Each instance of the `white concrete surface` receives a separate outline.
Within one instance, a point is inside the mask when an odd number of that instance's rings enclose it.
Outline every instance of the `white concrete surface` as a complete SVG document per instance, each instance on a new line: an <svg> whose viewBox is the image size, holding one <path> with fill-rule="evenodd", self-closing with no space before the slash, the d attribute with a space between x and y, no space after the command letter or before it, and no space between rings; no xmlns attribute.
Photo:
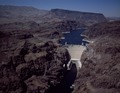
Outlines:
<svg viewBox="0 0 120 93"><path fill-rule="evenodd" d="M78 59L82 60L81 59L81 56L83 52L86 48L85 46L79 45L68 45L68 47L67 48L71 56L71 58Z"/></svg>

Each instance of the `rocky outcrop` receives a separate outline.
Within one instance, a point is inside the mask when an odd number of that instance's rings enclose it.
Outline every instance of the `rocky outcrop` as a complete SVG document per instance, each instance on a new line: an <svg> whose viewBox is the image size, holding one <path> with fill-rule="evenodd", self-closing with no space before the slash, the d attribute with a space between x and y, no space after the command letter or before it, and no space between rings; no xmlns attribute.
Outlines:
<svg viewBox="0 0 120 93"><path fill-rule="evenodd" d="M118 29L120 29L119 22L113 22L111 23L104 23L106 24L108 24L104 27L104 24L98 24L97 27L102 29L106 29L106 30L99 30L101 29L96 30L96 28L91 27L94 29L92 35L91 33L92 31L90 30L88 34L89 38L93 38L91 39L95 41L94 42L93 44L89 44L87 48L88 48L83 54L81 58L83 65L82 69L80 71L77 79L75 83L75 89L73 93L109 93L119 93L120 89L120 83L119 85L120 79L119 80L120 75L120 71L119 67L120 61L120 45L119 36L120 34L115 34L120 32L119 31ZM101 32L103 31L104 34L99 34L99 33L103 33ZM98 33L97 35L95 34L97 31ZM102 27L102 25L103 25L103 28ZM117 23L119 24L116 24Z"/></svg>
<svg viewBox="0 0 120 93"><path fill-rule="evenodd" d="M107 21L103 14L97 13L82 12L78 11L73 11L61 9L52 9L50 12L52 15L60 19L65 20L69 20L78 21L82 23L88 24L91 23L91 24L103 22Z"/></svg>
<svg viewBox="0 0 120 93"><path fill-rule="evenodd" d="M54 82L54 86L57 84L59 84L63 77L63 64L67 62L70 58L69 54L68 54L67 50L57 45L56 45L51 41L48 42L40 46L37 46L36 44L26 41L20 50L19 53L13 56L11 55L10 59L6 60L2 60L2 61L0 64L0 92L3 93L32 93L45 93L46 90L50 88L49 82ZM5 61L7 62L2 62Z"/></svg>
<svg viewBox="0 0 120 93"><path fill-rule="evenodd" d="M11 64L6 64L8 65L2 65L0 68L0 92L3 93L12 93L10 92L15 93L25 93L27 88L26 84L18 77L16 72L15 71L12 67Z"/></svg>
<svg viewBox="0 0 120 93"><path fill-rule="evenodd" d="M88 28L90 29L83 33L85 35L90 39L100 37L98 36L103 36L104 35L105 36L109 34L110 35L112 36L110 37L117 36L119 37L120 35L120 21L115 21L111 22L107 22L100 24L96 24Z"/></svg>
<svg viewBox="0 0 120 93"><path fill-rule="evenodd" d="M58 30L59 32L59 30L63 32L65 31L69 31L79 28L83 28L88 27L86 25L82 23L77 21L65 20L66 21L57 22L55 23L57 31Z"/></svg>

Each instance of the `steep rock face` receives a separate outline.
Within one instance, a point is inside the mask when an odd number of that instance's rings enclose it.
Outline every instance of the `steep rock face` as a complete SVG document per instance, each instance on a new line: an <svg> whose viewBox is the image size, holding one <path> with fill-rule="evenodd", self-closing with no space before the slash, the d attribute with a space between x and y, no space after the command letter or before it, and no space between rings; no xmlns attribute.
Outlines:
<svg viewBox="0 0 120 93"><path fill-rule="evenodd" d="M17 74L11 65L12 64L9 64L5 65L7 64L0 66L0 92L3 93L9 93L13 92L14 93L25 93L26 91L27 86L26 85L17 75Z"/></svg>
<svg viewBox="0 0 120 93"><path fill-rule="evenodd" d="M73 11L60 9L52 9L50 12L56 17L60 18L58 19L69 20L80 21L82 23L87 23L85 24L92 23L98 23L107 21L103 14L97 13L82 12L77 11Z"/></svg>
<svg viewBox="0 0 120 93"><path fill-rule="evenodd" d="M118 29L120 29L119 22L112 22L108 23L104 23L107 25L105 27L104 24L100 24L94 27L92 25L92 29L95 29L91 35L92 30L89 30L86 35L88 35L90 39L94 40L94 43L88 45L87 50L83 53L82 57L81 61L82 59L83 66L79 73L78 77L75 83L77 87L75 89L73 93L110 93L119 93L120 89L120 83L119 85L120 79L119 80L120 74L120 67L119 69L120 61L120 38L119 36L120 34ZM102 31L105 33L103 34L98 34L103 32ZM96 27L99 28L101 28L101 29L96 29ZM97 36L96 37L96 32L98 32ZM102 30L102 26L105 30ZM117 33L119 34L116 34Z"/></svg>
<svg viewBox="0 0 120 93"><path fill-rule="evenodd" d="M66 31L70 31L78 28L82 28L87 27L86 25L80 22L68 20L66 20L64 21L56 22L55 26L56 24L56 29L62 31L62 32Z"/></svg>
<svg viewBox="0 0 120 93"><path fill-rule="evenodd" d="M88 28L90 29L82 34L84 34L88 36L89 39L90 37L90 39L105 35L109 35L108 34L112 36L116 36L115 35L119 37L120 35L120 21L115 21L111 22L107 22L100 24L96 24Z"/></svg>
<svg viewBox="0 0 120 93"><path fill-rule="evenodd" d="M13 51L17 54L12 55L12 53L10 59L8 58L8 60L2 60L7 58L7 57L4 56L0 63L0 92L3 93L7 92L8 93L32 93L43 93L50 87L49 82L54 81L54 86L59 83L63 77L63 64L67 62L70 58L70 57L67 50L61 47L56 45L51 41L48 42L42 45L37 46L37 45L28 41L27 40L24 44L18 47L20 49L18 49L19 51ZM19 52L17 53L15 52Z"/></svg>

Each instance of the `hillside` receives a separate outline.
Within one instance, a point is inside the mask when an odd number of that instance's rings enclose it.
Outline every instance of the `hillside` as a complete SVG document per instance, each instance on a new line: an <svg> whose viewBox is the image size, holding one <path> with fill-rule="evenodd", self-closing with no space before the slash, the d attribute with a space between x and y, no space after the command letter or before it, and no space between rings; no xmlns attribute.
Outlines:
<svg viewBox="0 0 120 93"><path fill-rule="evenodd" d="M67 10L61 9L53 9L49 12L56 17L57 17L63 20L69 20L80 21L81 23L90 24L88 23L93 24L91 23L95 24L93 23L98 23L107 21L103 14L97 13L84 12L76 11Z"/></svg>
<svg viewBox="0 0 120 93"><path fill-rule="evenodd" d="M64 71L63 64L68 62L70 60L70 56L67 50L61 46L57 43L57 39L55 42L51 37L51 34L55 34L53 38L58 39L56 38L57 34L59 38L59 32L55 32L63 30L58 27L56 29L57 23L50 23L38 24L35 22L14 22L16 23L12 23L0 25L0 53L1 51L0 58L0 93L46 93L46 92L51 86L55 86L60 83L63 77ZM66 26L69 28L69 24L68 26L66 22ZM50 82L54 80L54 84ZM72 22L70 22L71 24L72 26Z"/></svg>
<svg viewBox="0 0 120 93"><path fill-rule="evenodd" d="M119 21L120 19L120 17L107 17L107 20L110 21Z"/></svg>
<svg viewBox="0 0 120 93"><path fill-rule="evenodd" d="M51 9L50 11L37 9L37 8L26 6L16 6L4 5L0 5L0 24L7 23L19 22L23 22L34 21L38 23L47 22L49 22L58 21L56 22L68 20L74 21L78 21L83 24L87 25L91 25L96 23L105 22L107 21L103 14L99 13L95 13L83 12L75 11L60 9Z"/></svg>
<svg viewBox="0 0 120 93"><path fill-rule="evenodd" d="M18 6L4 5L0 5L0 22L1 20L0 24L1 23L9 22L8 23L19 21L19 22L26 21L35 21L39 20L40 23L42 19L38 18L40 17L47 13L49 11L45 10L41 10L33 7L27 6Z"/></svg>
<svg viewBox="0 0 120 93"><path fill-rule="evenodd" d="M119 81L120 73L119 65L120 59L120 32L119 34L120 28L120 21L114 22L106 22L106 19L103 14L74 11L59 9L53 9L49 11L36 9L37 8L22 6L10 6L6 5L4 6L0 6L0 93L51 93L52 88L60 87L59 85L64 76L67 72L63 65L70 61L70 56L67 50L59 44L59 40L62 36L62 32L84 27L90 29L83 34L87 36L95 41L94 43L89 45L87 50L83 53L82 58L83 66L79 73L75 83L75 89L72 93L119 93L120 89L120 79ZM93 26L88 27L92 24Z"/></svg>
<svg viewBox="0 0 120 93"><path fill-rule="evenodd" d="M90 37L90 39L105 35L109 35L107 34L112 35L114 35L120 37L120 21L115 21L111 22L107 22L100 24L96 24L88 28L90 29L82 34L84 34L88 36L89 39Z"/></svg>
<svg viewBox="0 0 120 93"><path fill-rule="evenodd" d="M80 70L79 75L75 83L76 87L73 93L119 93L120 91L120 78L119 80L120 74L120 66L119 68L120 62L120 21L115 21L117 22L110 22L106 23L98 24L91 26L89 30L85 33L83 33L95 42L90 44L89 44L87 48L89 48L83 53L82 58L83 68Z"/></svg>

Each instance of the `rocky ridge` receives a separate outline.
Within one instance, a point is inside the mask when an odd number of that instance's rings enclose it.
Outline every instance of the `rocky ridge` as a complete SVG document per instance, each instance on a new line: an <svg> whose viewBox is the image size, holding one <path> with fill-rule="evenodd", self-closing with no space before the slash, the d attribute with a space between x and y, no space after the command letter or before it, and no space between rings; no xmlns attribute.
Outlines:
<svg viewBox="0 0 120 93"><path fill-rule="evenodd" d="M120 31L120 24L117 20L116 22L111 22L100 24L92 25L94 26L90 27L90 30L85 32L84 35L88 36L90 39L94 40L94 43L88 45L87 50L83 53L81 61L82 61L83 65L82 69L80 70L79 75L75 83L75 89L73 93L110 93L119 93L120 89L120 78L119 80L120 74L120 70L119 66L120 62L120 43L119 39ZM92 31L92 35L91 33Z"/></svg>
<svg viewBox="0 0 120 93"><path fill-rule="evenodd" d="M21 22L25 22L32 21L41 22L42 21L41 17L47 13L49 11L45 10L41 10L33 7L27 6L19 6L5 5L0 5L0 20L1 22L0 23L6 23Z"/></svg>
<svg viewBox="0 0 120 93"><path fill-rule="evenodd" d="M61 80L63 76L62 72L64 71L63 66L64 63L69 62L67 61L71 58L70 57L68 53L65 49L61 47L56 45L51 41L48 42L43 45L39 46L36 46L35 44L28 41L25 41L21 46L17 47L17 50L13 51L15 53L13 54L1 52L4 57L0 56L1 57L0 68L0 92L3 93L32 93L45 93L46 90L50 88L49 82L54 81L54 85L58 84Z"/></svg>
<svg viewBox="0 0 120 93"><path fill-rule="evenodd" d="M47 93L50 87L51 86L55 86L60 83L63 77L64 67L63 69L63 64L67 62L70 58L68 51L62 47L58 44L57 45L57 41L52 40L57 38L55 33L59 32L58 33L58 37L60 37L59 34L61 30L59 26L58 27L59 23L55 25L54 26L55 23L50 24L52 23L39 24L35 22L15 22L17 23L4 24L0 25L1 26L0 31L0 53L1 51L0 58L0 93L32 93ZM65 24L68 28L65 29L70 29L69 24L65 23ZM51 39L51 34L55 34L52 37L54 39ZM34 29L31 29L33 25ZM72 26L72 21L71 24Z"/></svg>
<svg viewBox="0 0 120 93"><path fill-rule="evenodd" d="M51 17L55 17L54 16L60 19L65 20L71 20L78 21L87 25L92 24L103 22L106 22L107 21L103 14L97 13L84 12L76 11L67 10L61 9L51 9L50 13L54 15Z"/></svg>
<svg viewBox="0 0 120 93"><path fill-rule="evenodd" d="M25 6L16 6L4 5L0 5L0 24L8 23L19 22L26 22L33 21L38 23L51 22L55 21L56 22L68 20L81 22L82 23L86 25L91 25L96 23L105 22L108 20L104 17L104 15L100 13L93 13L85 12L75 11L60 9L51 9L50 11L37 9L37 8Z"/></svg>

